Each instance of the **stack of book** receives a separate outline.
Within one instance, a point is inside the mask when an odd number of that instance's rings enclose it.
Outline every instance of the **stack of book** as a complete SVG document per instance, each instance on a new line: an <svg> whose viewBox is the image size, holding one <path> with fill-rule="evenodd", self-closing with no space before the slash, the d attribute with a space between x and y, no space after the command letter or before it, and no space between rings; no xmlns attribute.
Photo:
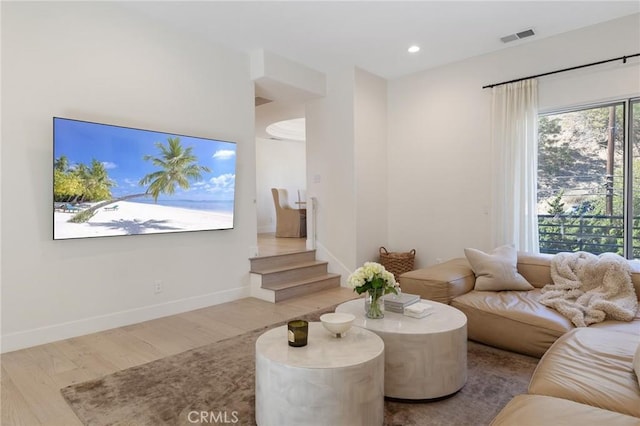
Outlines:
<svg viewBox="0 0 640 426"><path fill-rule="evenodd" d="M404 315L415 318L423 318L429 315L433 312L433 305L423 302L419 302L411 305L407 307L404 311Z"/></svg>
<svg viewBox="0 0 640 426"><path fill-rule="evenodd" d="M412 294L404 293L397 294L388 294L382 297L384 303L384 307L385 311L395 312L398 313L403 314L405 308L420 301L420 296Z"/></svg>

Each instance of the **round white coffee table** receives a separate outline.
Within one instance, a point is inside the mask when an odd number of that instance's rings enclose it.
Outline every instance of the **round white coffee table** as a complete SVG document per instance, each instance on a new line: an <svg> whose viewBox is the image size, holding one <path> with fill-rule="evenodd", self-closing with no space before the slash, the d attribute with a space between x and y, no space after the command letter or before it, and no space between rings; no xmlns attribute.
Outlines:
<svg viewBox="0 0 640 426"><path fill-rule="evenodd" d="M422 301L433 306L430 316L418 319L387 311L383 319L370 319L365 316L363 299L357 299L341 304L336 308L336 312L351 313L356 316L355 325L371 330L380 336L385 344L385 396L400 399L432 399L451 395L463 387L467 378L467 318L462 312L448 305L428 300Z"/></svg>
<svg viewBox="0 0 640 426"><path fill-rule="evenodd" d="M353 327L339 339L331 334L318 322L309 322L308 345L301 347L288 347L286 325L267 331L256 340L256 421L259 426L308 425L382 425L384 418L384 343L375 333L359 327Z"/></svg>

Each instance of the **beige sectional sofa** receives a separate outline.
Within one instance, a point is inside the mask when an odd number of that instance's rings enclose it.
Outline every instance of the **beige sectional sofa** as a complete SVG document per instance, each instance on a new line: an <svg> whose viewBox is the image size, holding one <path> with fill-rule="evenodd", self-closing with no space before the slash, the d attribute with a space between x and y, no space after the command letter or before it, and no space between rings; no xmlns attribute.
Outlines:
<svg viewBox="0 0 640 426"><path fill-rule="evenodd" d="M450 304L465 313L468 319L468 335L470 339L496 347L537 357L541 357L557 338L576 328L571 321L558 312L539 303L541 288L551 283L550 266L552 255L518 253L517 270L535 289L527 291L474 291L475 279L474 272L465 258L458 258L439 264L405 273L400 276L399 280L403 293L419 294L422 298ZM633 321L629 322L607 320L589 327L640 334L640 312ZM636 290L636 294L640 296L640 265L630 261L632 268L632 281Z"/></svg>
<svg viewBox="0 0 640 426"><path fill-rule="evenodd" d="M403 292L418 294L423 298L450 304L466 314L469 339L493 346L541 358L532 378L526 395L518 395L509 402L493 421L492 425L631 425L640 426L640 313L630 322L608 320L585 328L577 328L565 317L538 302L543 286L552 282L550 273L551 255L537 255L518 253L517 270L535 289L522 291L474 291L475 274L464 257L401 275L399 280ZM630 261L636 295L640 295L640 266Z"/></svg>
<svg viewBox="0 0 640 426"><path fill-rule="evenodd" d="M538 365L530 382L527 395L518 395L507 404L492 422L491 426L514 425L524 426L551 425L640 425L640 386L638 375L633 366L634 356L640 345L640 336L623 332L613 332L605 329L588 327L572 330L558 339L544 355Z"/></svg>

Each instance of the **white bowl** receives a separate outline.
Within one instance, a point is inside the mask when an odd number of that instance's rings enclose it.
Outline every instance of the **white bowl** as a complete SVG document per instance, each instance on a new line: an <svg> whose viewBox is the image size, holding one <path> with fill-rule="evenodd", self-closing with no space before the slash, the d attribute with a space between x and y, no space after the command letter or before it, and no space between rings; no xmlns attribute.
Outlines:
<svg viewBox="0 0 640 426"><path fill-rule="evenodd" d="M352 314L344 313L327 313L320 316L320 319L323 325L330 333L334 334L339 337L351 328L352 324L356 317Z"/></svg>

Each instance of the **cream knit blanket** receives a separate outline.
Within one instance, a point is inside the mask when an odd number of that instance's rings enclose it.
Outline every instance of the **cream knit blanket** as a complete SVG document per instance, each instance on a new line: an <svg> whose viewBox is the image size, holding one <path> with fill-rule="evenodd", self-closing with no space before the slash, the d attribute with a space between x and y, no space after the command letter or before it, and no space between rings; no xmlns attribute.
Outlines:
<svg viewBox="0 0 640 426"><path fill-rule="evenodd" d="M540 303L557 310L564 316L570 319L575 326L582 327L608 319L626 321L630 321L635 317L638 306L638 301L631 278L631 269L627 260L614 253L604 253L598 256L585 252L561 253L554 256L551 262L551 276L554 283L543 286Z"/></svg>

